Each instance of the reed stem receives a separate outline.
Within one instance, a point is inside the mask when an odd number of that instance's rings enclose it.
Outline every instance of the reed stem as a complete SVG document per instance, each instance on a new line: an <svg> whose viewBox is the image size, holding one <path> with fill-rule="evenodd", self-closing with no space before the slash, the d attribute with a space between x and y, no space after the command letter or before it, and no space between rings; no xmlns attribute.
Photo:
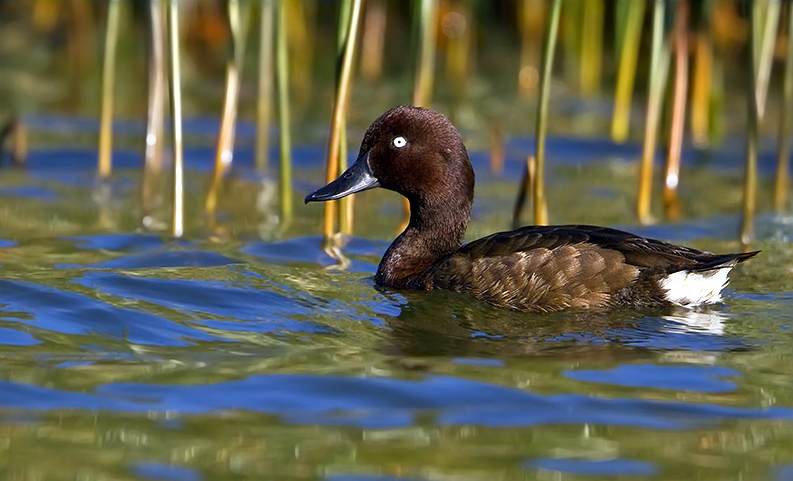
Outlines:
<svg viewBox="0 0 793 481"><path fill-rule="evenodd" d="M535 225L546 225L548 221L548 215L544 184L545 156L545 141L547 134L547 127L551 77L561 9L562 0L553 0L548 27L544 41L540 76L539 93L539 103L537 113L535 150L536 172L532 188L534 220Z"/></svg>
<svg viewBox="0 0 793 481"><path fill-rule="evenodd" d="M627 139L629 132L631 99L634 87L636 66L637 62L645 5L644 1L619 2L618 8L622 5L626 10L625 32L621 42L614 111L612 119L611 133L612 139L616 142L622 143Z"/></svg>
<svg viewBox="0 0 793 481"><path fill-rule="evenodd" d="M435 49L435 40L437 32L437 0L418 0L419 6L418 16L419 40L419 49L418 68L416 74L412 100L414 106L428 107L431 101L434 81Z"/></svg>
<svg viewBox="0 0 793 481"><path fill-rule="evenodd" d="M250 2L246 2L246 12L241 13L240 6L240 0L228 0L227 4L229 25L232 36L232 52L227 62L226 77L226 84L221 122L216 151L215 162L205 203L205 211L210 225L214 225L219 195L225 173L233 162L235 129L239 93L247 30L247 21Z"/></svg>
<svg viewBox="0 0 793 481"><path fill-rule="evenodd" d="M387 7L384 0L369 0L366 5L361 50L361 61L360 65L361 75L364 79L371 80L377 79L381 76L382 70L387 18Z"/></svg>
<svg viewBox="0 0 793 481"><path fill-rule="evenodd" d="M662 198L666 215L671 220L677 220L680 215L680 204L677 192L680 170L683 139L686 114L686 104L688 85L688 30L689 4L688 0L680 0L677 4L674 30L675 72L672 102L672 111L670 117L670 132L666 163Z"/></svg>
<svg viewBox="0 0 793 481"><path fill-rule="evenodd" d="M589 97L597 94L600 88L603 47L603 25L605 5L602 0L586 0L583 4L582 18L581 53L581 59L579 76L580 80L579 88L582 96Z"/></svg>
<svg viewBox="0 0 793 481"><path fill-rule="evenodd" d="M670 57L670 52L668 41L665 37L665 0L655 0L654 4L650 83L643 148L639 171L639 184L637 200L637 213L640 223L647 224L652 222L650 211L652 188L653 165L664 90L666 84Z"/></svg>
<svg viewBox="0 0 793 481"><path fill-rule="evenodd" d="M691 99L691 126L692 142L696 148L707 148L710 144L710 107L712 92L714 54L708 17L713 11L708 7L712 2L702 4L692 3L691 7L697 14L697 23L694 35L694 58Z"/></svg>
<svg viewBox="0 0 793 481"><path fill-rule="evenodd" d="M182 237L184 230L184 177L182 131L181 82L179 36L179 0L168 0L167 18L169 43L169 73L170 107L172 120L173 158L173 199L172 222L172 235L177 238Z"/></svg>
<svg viewBox="0 0 793 481"><path fill-rule="evenodd" d="M357 24L360 13L360 4L354 5L351 0L343 0L340 8L337 44L337 76L336 89L330 135L326 171L326 182L329 183L343 172L347 166L346 123L346 114L347 100L351 79L352 62L354 55L357 32ZM337 203L335 201L327 202L324 207L323 222L323 234L327 240L335 234L335 222L338 214L340 231L346 234L351 233L351 213L352 207L348 197Z"/></svg>
<svg viewBox="0 0 793 481"><path fill-rule="evenodd" d="M279 1L278 7L277 38L276 42L277 58L277 77L278 99L279 127L280 171L282 222L285 226L291 223L293 210L292 201L292 195L291 146L289 83L287 40L286 1Z"/></svg>
<svg viewBox="0 0 793 481"><path fill-rule="evenodd" d="M149 81L148 109L144 159L144 169L141 186L142 207L144 227L152 223L151 215L154 208L154 191L153 184L162 169L163 136L166 87L165 60L165 46L162 4L161 0L150 0L149 5L150 48L148 65L149 69Z"/></svg>
<svg viewBox="0 0 793 481"><path fill-rule="evenodd" d="M272 84L273 54L273 42L274 11L275 5L273 0L261 0L260 23L260 34L259 57L257 116L257 131L255 149L255 163L257 171L266 172L269 162L270 132L273 88Z"/></svg>
<svg viewBox="0 0 793 481"><path fill-rule="evenodd" d="M108 4L103 63L102 70L102 99L99 144L98 175L101 179L105 179L112 174L112 132L113 114L115 63L120 13L120 0L111 0Z"/></svg>
<svg viewBox="0 0 793 481"><path fill-rule="evenodd" d="M757 45L761 42L757 19L758 12L754 1L747 4L750 11L750 38L751 43L749 64L750 68L749 82L747 95L748 107L747 145L742 206L742 218L740 230L740 242L746 249L754 238L754 217L756 209L757 165L759 126L759 117L757 83L758 71L756 67L760 50Z"/></svg>
<svg viewBox="0 0 793 481"><path fill-rule="evenodd" d="M756 82L755 86L758 122L762 121L764 115L769 82L779 21L781 2L776 0L761 2L753 2L752 8L756 13L752 19L752 28L758 29L762 36L759 44L753 44L754 56L753 66L756 70ZM759 14L758 7L764 8L763 14Z"/></svg>
<svg viewBox="0 0 793 481"><path fill-rule="evenodd" d="M789 182L790 140L792 121L789 106L793 105L793 7L790 3L786 3L788 24L783 84L783 100L782 105L787 107L782 108L779 130L778 157L774 188L774 207L777 213L783 212L786 208L789 196Z"/></svg>

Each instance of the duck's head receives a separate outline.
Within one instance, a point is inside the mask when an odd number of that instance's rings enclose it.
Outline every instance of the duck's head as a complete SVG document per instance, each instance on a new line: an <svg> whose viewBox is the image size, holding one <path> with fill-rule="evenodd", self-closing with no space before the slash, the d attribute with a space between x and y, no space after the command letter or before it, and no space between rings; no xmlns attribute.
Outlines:
<svg viewBox="0 0 793 481"><path fill-rule="evenodd" d="M457 130L445 116L432 110L409 106L400 106L386 112L371 125L364 136L356 162L336 180L307 196L304 202L335 200L357 192L379 187L398 192L410 200L412 206L430 207L467 208L469 213L473 197L474 183L474 173L465 146Z"/></svg>

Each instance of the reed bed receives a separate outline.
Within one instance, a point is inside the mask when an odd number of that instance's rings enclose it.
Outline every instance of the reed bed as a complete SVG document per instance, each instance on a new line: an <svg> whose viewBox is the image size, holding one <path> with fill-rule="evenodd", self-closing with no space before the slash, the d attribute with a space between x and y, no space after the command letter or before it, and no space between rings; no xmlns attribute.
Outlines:
<svg viewBox="0 0 793 481"><path fill-rule="evenodd" d="M480 68L479 45L497 32L514 42L515 104L526 118L534 118L535 152L526 163L523 182L515 187L518 194L513 218L519 222L525 198L532 199L533 223L544 224L551 220L544 190L544 176L553 159L546 158L545 138L554 133L555 98L551 86L560 85L564 96L612 104L608 134L614 142L639 141L643 146L635 180L637 222L654 223L653 192L661 192L663 219L674 221L686 215L679 193L684 147L716 149L723 124L725 61L746 66L740 87L730 87L730 97L740 88L748 100L745 127L746 162L739 239L747 246L752 240L758 193L757 157L770 96L783 103L777 123L777 163L770 203L778 214L789 212L790 107L793 98L793 15L789 3L765 0L742 2L728 0L690 1L519 0L488 5L470 0L416 0L410 3L381 0L344 0L329 5L310 0L228 0L225 10L206 0L191 3L153 0L143 7L128 0L113 0L99 7L80 0L53 1L1 7L22 18L28 9L32 27L56 29L59 18L71 34L65 47L74 64L86 62L79 43L87 44L84 30L104 25L97 176L105 180L112 175L113 125L119 31L123 11L148 39L148 95L145 139L141 141L145 160L141 191L143 228L152 228L158 177L163 165L165 101L169 100L173 157L172 235L183 235L184 211L180 48L200 36L207 45L225 45L225 77L214 167L208 181L204 211L212 232L226 175L234 157L235 133L240 115L240 98L249 96L244 87L243 65L255 62L256 170L267 176L269 164L271 113L276 104L279 153L280 223L288 226L293 216L291 123L294 111L303 116L311 90L311 66L317 52L316 43L332 27L336 34L337 57L325 180L330 181L346 168L346 138L350 89L358 76L368 85L388 82L394 55L387 42L409 25L407 63L413 66L412 93L398 96L399 102L431 107L447 102L463 107L469 102L476 79L493 74ZM490 126L493 175L503 172L504 146L511 136L528 134L530 124L511 126L496 112L488 112L486 122ZM352 198L344 203L327 203L321 229L326 238L353 232ZM18 158L24 124L13 120L25 115L10 109L2 134ZM248 23L258 20L259 46L255 59L245 53ZM666 160L660 182L654 182L655 160L660 154ZM445 83L434 80L441 59L445 62ZM188 22L180 31L178 16L187 14ZM561 39L560 61L555 60L557 38ZM450 108L452 119L464 108ZM336 11L333 18L318 12Z"/></svg>

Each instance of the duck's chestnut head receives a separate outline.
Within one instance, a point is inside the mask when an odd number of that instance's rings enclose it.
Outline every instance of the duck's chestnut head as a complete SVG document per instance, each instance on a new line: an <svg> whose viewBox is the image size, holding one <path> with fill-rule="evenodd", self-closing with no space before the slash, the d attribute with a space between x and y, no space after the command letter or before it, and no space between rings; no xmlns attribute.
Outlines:
<svg viewBox="0 0 793 481"><path fill-rule="evenodd" d="M306 197L305 202L332 200L375 187L380 187L398 192L412 201L427 203L453 195L464 195L470 204L473 198L474 174L465 146L457 130L445 116L434 111L418 107L400 106L386 112L371 125L364 136L357 161L336 180Z"/></svg>

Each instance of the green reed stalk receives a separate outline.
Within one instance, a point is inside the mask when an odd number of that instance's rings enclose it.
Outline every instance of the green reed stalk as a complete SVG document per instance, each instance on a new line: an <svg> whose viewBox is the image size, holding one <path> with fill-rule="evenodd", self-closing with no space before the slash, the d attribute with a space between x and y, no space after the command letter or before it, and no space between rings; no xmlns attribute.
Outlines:
<svg viewBox="0 0 793 481"><path fill-rule="evenodd" d="M358 31L361 23L362 0L344 0L342 4L338 42L338 77L336 102L334 106L334 124L338 121L338 125L332 127L331 132L338 132L337 165L337 175L347 169L346 112L352 76L352 67L356 52ZM339 200L339 230L343 233L348 235L352 234L354 196L349 196ZM329 167L331 162L329 157Z"/></svg>
<svg viewBox="0 0 793 481"><path fill-rule="evenodd" d="M102 74L101 112L99 146L98 171L99 177L103 179L109 177L112 172L112 133L113 111L113 92L115 72L115 60L117 45L121 0L110 0L108 5Z"/></svg>
<svg viewBox="0 0 793 481"><path fill-rule="evenodd" d="M416 73L413 94L413 105L417 106L428 107L431 101L434 81L435 49L435 41L437 30L437 0L418 0L416 23L419 33L418 68Z"/></svg>
<svg viewBox="0 0 793 481"><path fill-rule="evenodd" d="M665 0L655 0L654 4L650 83L643 149L639 172L639 180L637 202L637 214L641 223L648 224L652 222L650 211L653 169L653 161L656 148L658 129L664 90L666 85L670 56L669 42L665 34Z"/></svg>
<svg viewBox="0 0 793 481"><path fill-rule="evenodd" d="M602 0L586 0L583 4L582 18L581 55L579 78L579 87L582 96L589 97L597 94L600 88L603 44L603 25L605 5Z"/></svg>
<svg viewBox="0 0 793 481"><path fill-rule="evenodd" d="M751 41L750 56L750 71L747 95L748 105L748 117L746 162L744 176L744 186L742 204L742 218L740 230L740 240L745 249L752 242L754 233L754 217L756 209L757 181L757 160L759 140L759 113L757 83L758 69L756 68L758 60L760 37L761 32L757 20L758 11L755 2L749 2L751 20L750 25L750 37Z"/></svg>
<svg viewBox="0 0 793 481"><path fill-rule="evenodd" d="M621 37L619 48L620 52L614 111L612 119L611 132L612 139L616 142L624 142L628 138L630 122L630 107L634 84L645 5L645 1L623 1L617 3L616 8L625 10L624 33Z"/></svg>
<svg viewBox="0 0 793 481"><path fill-rule="evenodd" d="M531 187L534 224L539 225L544 225L548 223L548 215L544 184L545 139L547 134L547 123L551 76L562 2L561 0L553 0L549 20L543 43L542 61L539 85L539 97L536 122L535 155L527 159L526 167L523 173L513 214L513 226L519 225L526 197L526 191Z"/></svg>
<svg viewBox="0 0 793 481"><path fill-rule="evenodd" d="M277 58L277 77L278 99L279 127L280 169L281 200L282 214L282 225L287 226L291 223L293 210L292 205L292 189L291 180L292 176L291 157L290 103L289 98L289 82L287 40L286 1L279 1L278 7L277 38L276 42Z"/></svg>
<svg viewBox="0 0 793 481"><path fill-rule="evenodd" d="M759 43L754 44L754 57L753 66L756 70L756 88L758 115L758 121L762 121L764 114L770 76L779 21L781 2L774 0L769 1L755 2L751 8L756 12L752 19L752 26L762 37ZM763 8L763 13L759 12L757 8Z"/></svg>
<svg viewBox="0 0 793 481"><path fill-rule="evenodd" d="M774 186L774 207L779 214L785 209L789 195L789 161L791 128L793 124L789 108L782 108L779 131L778 153L776 174ZM786 3L788 25L783 84L783 106L793 106L793 5Z"/></svg>
<svg viewBox="0 0 793 481"><path fill-rule="evenodd" d="M692 142L696 147L705 148L710 144L710 106L713 89L713 81L714 55L708 16L712 14L713 1L693 2L691 7L697 18L697 22L694 40L694 61L692 81L691 104L691 128Z"/></svg>
<svg viewBox="0 0 793 481"><path fill-rule="evenodd" d="M257 171L262 172L266 171L269 162L269 150L270 140L269 135L271 120L273 85L272 87L273 46L274 4L273 0L261 0L259 57L257 113L257 132L255 148L255 163Z"/></svg>
<svg viewBox="0 0 793 481"><path fill-rule="evenodd" d="M562 0L553 0L548 26L543 46L542 63L539 88L539 103L537 111L535 150L536 168L532 192L533 198L534 221L535 225L546 225L548 221L548 215L544 183L545 155L545 141L547 134L548 115L552 68L558 31Z"/></svg>
<svg viewBox="0 0 793 481"><path fill-rule="evenodd" d="M172 235L177 238L182 237L184 230L184 173L182 136L181 85L178 11L179 7L179 0L168 0L167 18L169 41L169 58L170 74L169 78L170 102L172 121L173 157L173 200L172 223Z"/></svg>

